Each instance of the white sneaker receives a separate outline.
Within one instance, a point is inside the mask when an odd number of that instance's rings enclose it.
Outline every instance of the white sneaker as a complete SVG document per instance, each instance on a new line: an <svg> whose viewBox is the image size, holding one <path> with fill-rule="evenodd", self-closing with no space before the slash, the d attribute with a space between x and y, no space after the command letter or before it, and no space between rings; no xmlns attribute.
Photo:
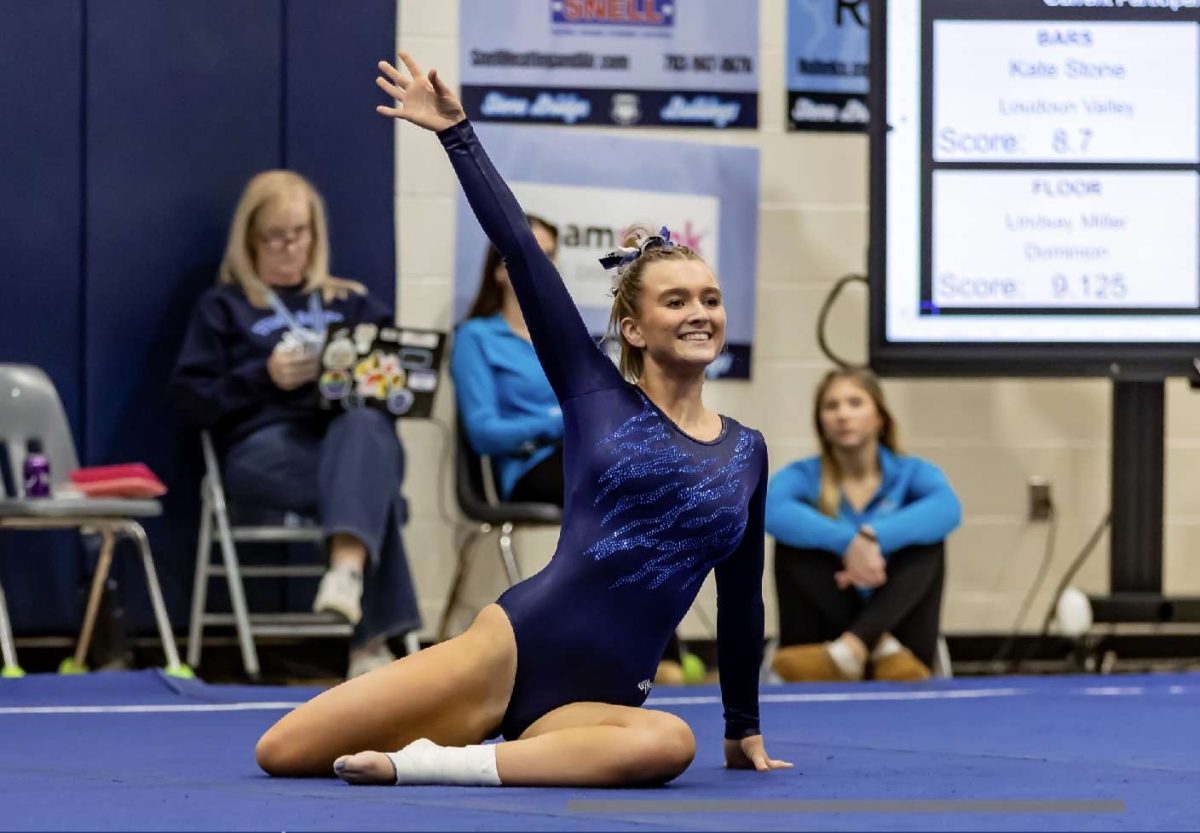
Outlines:
<svg viewBox="0 0 1200 833"><path fill-rule="evenodd" d="M356 625L362 619L361 601L363 589L363 581L361 572L343 567L328 570L322 577L313 605L313 612L333 612L343 617L352 625Z"/></svg>
<svg viewBox="0 0 1200 833"><path fill-rule="evenodd" d="M351 679L389 664L397 659L388 647L385 641L380 640L378 644L365 646L361 649L351 649L347 679Z"/></svg>

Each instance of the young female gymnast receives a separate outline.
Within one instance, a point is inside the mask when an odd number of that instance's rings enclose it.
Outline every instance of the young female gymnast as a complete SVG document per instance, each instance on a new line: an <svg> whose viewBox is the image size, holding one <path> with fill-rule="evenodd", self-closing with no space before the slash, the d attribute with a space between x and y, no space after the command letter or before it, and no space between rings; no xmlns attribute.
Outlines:
<svg viewBox="0 0 1200 833"><path fill-rule="evenodd" d="M399 53L410 77L383 61L378 85L396 102L377 111L437 132L483 229L504 257L534 344L563 410L566 499L559 545L547 568L503 593L462 635L325 692L279 720L257 743L256 760L270 775L321 775L333 770L349 783L443 784L593 787L664 783L683 773L695 755L695 737L681 718L642 707L664 647L709 571L715 568L718 594L718 648L725 721L725 765L763 771L791 766L768 756L759 730L757 685L763 637L762 574L767 455L762 435L706 408L700 398L705 368L720 352L726 326L720 291L711 270L689 249L671 244L668 234L650 237L605 259L620 268L611 320L621 336L623 374L596 348L557 272L541 250L519 205L481 148L458 100L433 71L426 76L407 53ZM481 744L500 733L506 742Z"/></svg>
<svg viewBox="0 0 1200 833"><path fill-rule="evenodd" d="M499 251L488 242L478 291L465 320L455 330L450 366L457 398L457 412L470 442L478 453L488 455L494 470L500 495L505 501L549 503L562 507L565 499L562 447L563 422L561 406L536 354L518 300ZM653 680L656 685L679 685L684 683L682 644L673 633ZM526 215L538 244L552 264L556 259L559 233L557 227L542 217Z"/></svg>

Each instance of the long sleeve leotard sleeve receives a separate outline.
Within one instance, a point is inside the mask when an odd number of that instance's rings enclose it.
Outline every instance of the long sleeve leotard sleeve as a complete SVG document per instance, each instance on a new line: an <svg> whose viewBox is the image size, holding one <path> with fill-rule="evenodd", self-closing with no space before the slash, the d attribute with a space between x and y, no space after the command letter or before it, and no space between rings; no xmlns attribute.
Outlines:
<svg viewBox="0 0 1200 833"><path fill-rule="evenodd" d="M764 610L762 596L762 581L764 565L764 511L767 487L767 454L763 443L762 468L758 483L749 503L747 525L740 544L728 558L716 567L718 664L726 726L725 738L737 740L760 733L758 702L758 681L764 634Z"/></svg>
<svg viewBox="0 0 1200 833"><path fill-rule="evenodd" d="M487 156L469 122L464 120L438 134L474 213L487 236L502 255L539 359L560 402L594 391L618 386L624 382L615 366L595 345L557 270L541 250L518 202Z"/></svg>

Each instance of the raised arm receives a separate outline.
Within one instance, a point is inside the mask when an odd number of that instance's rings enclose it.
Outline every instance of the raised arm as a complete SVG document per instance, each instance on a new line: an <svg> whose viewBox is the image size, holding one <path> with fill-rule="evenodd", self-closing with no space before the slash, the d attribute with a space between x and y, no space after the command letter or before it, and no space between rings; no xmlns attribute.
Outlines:
<svg viewBox="0 0 1200 833"><path fill-rule="evenodd" d="M590 392L623 384L619 372L595 345L558 272L540 248L518 202L489 159L467 119L456 96L439 79L435 69L425 75L408 53L399 53L411 77L407 77L385 61L378 66L385 76L376 80L381 89L396 100L395 107L379 106L378 112L437 132L481 227L503 257L539 359L560 402Z"/></svg>

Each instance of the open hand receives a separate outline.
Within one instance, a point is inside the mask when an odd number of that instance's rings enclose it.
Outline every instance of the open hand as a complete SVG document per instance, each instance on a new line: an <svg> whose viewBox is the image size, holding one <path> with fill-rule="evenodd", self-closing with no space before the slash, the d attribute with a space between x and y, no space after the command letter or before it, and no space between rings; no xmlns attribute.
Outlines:
<svg viewBox="0 0 1200 833"><path fill-rule="evenodd" d="M732 769L753 769L759 771L767 771L777 769L791 768L793 764L785 761L772 759L767 755L761 733L738 740L724 739L725 767Z"/></svg>
<svg viewBox="0 0 1200 833"><path fill-rule="evenodd" d="M407 51L399 51L398 56L408 72L408 76L387 61L380 61L378 67L383 75L376 79L377 86L395 100L395 106L379 105L376 109L381 115L404 120L435 132L450 127L465 119L466 115L457 96L443 84L435 68L426 75Z"/></svg>

